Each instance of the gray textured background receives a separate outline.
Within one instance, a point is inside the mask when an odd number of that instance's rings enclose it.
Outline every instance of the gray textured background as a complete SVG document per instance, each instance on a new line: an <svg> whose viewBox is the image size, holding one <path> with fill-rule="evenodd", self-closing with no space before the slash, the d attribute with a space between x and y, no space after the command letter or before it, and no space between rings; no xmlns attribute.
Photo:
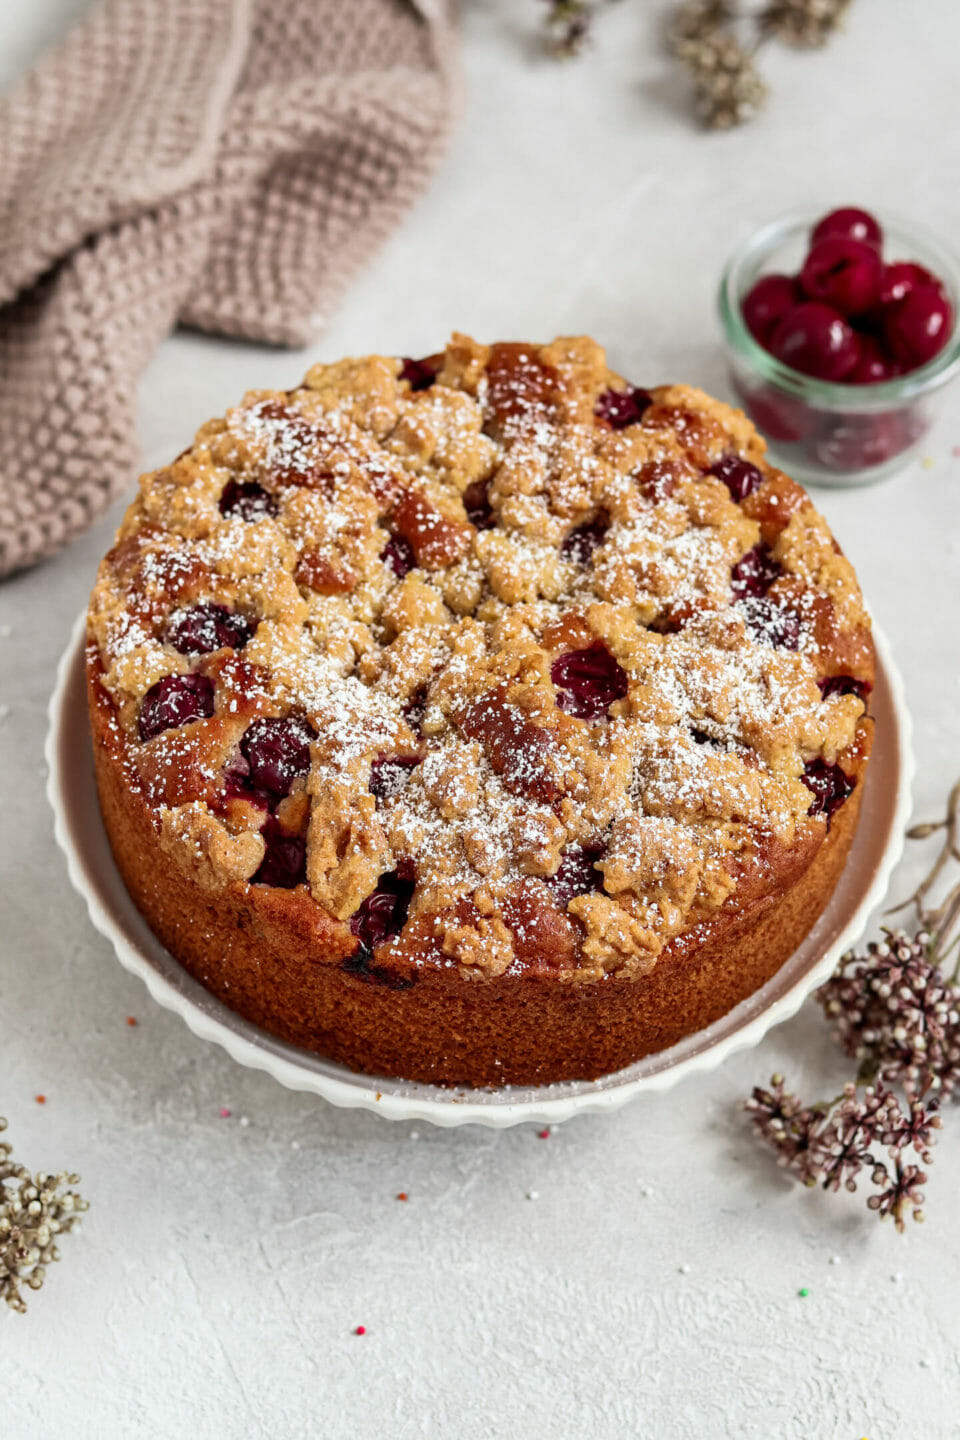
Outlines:
<svg viewBox="0 0 960 1440"><path fill-rule="evenodd" d="M775 1437L779 1440L947 1440L959 1433L960 1333L958 1329L960 1117L948 1116L923 1226L902 1239L867 1216L860 1200L794 1192L751 1142L735 1102L779 1066L812 1095L833 1094L844 1074L815 1006L719 1071L608 1118L580 1118L542 1141L531 1126L501 1134L392 1125L285 1091L194 1038L121 969L69 888L43 796L42 743L54 667L112 530L105 523L62 556L0 589L0 781L3 817L0 904L0 1103L19 1153L36 1166L75 1165L94 1208L25 1318L0 1316L0 1431L15 1440L62 1433L78 1437L436 1437ZM552 67L532 53L539 0L476 0L465 7L469 113L436 186L349 297L322 345L300 356L177 336L158 354L142 390L144 464L160 463L249 385L293 382L311 359L369 350L428 353L454 325L490 339L586 330L607 343L614 364L639 381L679 377L724 390L711 298L722 257L753 224L795 204L887 203L949 235L960 222L955 70L960 14L950 0L906 8L899 0L856 0L845 35L820 55L770 54L774 96L766 116L739 134L707 137L689 128L677 76L655 48L663 6L628 0L605 19L595 51L573 66ZM820 495L895 650L917 725L917 814L931 815L959 770L960 578L960 404L957 397L928 448L931 461L874 490ZM8 0L0 9L0 84L10 83L83 6L76 0Z"/></svg>

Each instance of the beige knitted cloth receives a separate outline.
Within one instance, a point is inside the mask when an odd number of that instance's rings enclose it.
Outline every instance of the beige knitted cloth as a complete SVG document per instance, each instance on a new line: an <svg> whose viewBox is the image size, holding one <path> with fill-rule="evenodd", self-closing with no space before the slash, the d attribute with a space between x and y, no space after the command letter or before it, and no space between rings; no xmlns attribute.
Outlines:
<svg viewBox="0 0 960 1440"><path fill-rule="evenodd" d="M450 128L455 89L445 0L100 0L77 28L0 106L0 575L29 564L63 545L91 522L136 473L136 381L159 340L177 323L278 344L303 346L317 334L351 277L402 214L432 172Z"/></svg>

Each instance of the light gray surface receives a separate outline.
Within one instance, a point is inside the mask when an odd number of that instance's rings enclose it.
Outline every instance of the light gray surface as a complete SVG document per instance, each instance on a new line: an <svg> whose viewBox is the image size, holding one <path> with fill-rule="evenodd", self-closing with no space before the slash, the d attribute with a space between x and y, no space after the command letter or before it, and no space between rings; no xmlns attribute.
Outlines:
<svg viewBox="0 0 960 1440"><path fill-rule="evenodd" d="M777 1067L812 1094L832 1094L845 1074L815 1007L718 1072L607 1118L581 1117L542 1141L533 1130L440 1132L334 1110L238 1067L153 1004L90 928L53 845L41 770L45 707L56 660L112 529L104 523L65 554L0 589L0 782L3 806L0 989L0 1102L20 1154L36 1166L75 1165L94 1208L25 1318L0 1316L0 1431L16 1440L37 1436L380 1437L775 1437L779 1440L946 1440L958 1433L960 1236L953 1216L960 1175L960 1121L950 1114L929 1189L928 1222L903 1239L865 1214L862 1200L794 1192L752 1143L735 1103ZM661 7L628 0L606 18L596 50L575 66L554 68L530 53L535 0L476 1L465 9L471 103L439 182L354 291L315 351L292 356L183 336L166 343L142 387L145 464L160 462L247 386L293 381L311 359L373 349L423 354L456 325L487 338L588 330L607 343L614 363L639 381L676 376L723 390L711 295L724 253L755 222L800 203L887 202L950 236L959 223L955 68L960 18L950 0L929 0L907 25L901 0L857 0L845 35L823 54L770 56L775 96L766 117L737 135L706 137L688 128L676 75L653 49ZM956 396L921 465L876 490L819 496L898 655L918 731L918 814L932 814L959 768L960 577L960 397ZM9 0L0 9L0 84L11 80L80 5L77 0Z"/></svg>

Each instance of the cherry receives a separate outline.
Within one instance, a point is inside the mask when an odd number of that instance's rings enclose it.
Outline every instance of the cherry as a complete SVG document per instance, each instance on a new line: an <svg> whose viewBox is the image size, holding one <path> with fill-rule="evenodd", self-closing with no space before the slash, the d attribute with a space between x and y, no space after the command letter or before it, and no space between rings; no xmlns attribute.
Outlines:
<svg viewBox="0 0 960 1440"><path fill-rule="evenodd" d="M158 681L147 691L142 700L138 724L140 739L147 742L168 729L178 727L198 719L208 718L214 714L214 688L212 680L207 675L187 673L167 676Z"/></svg>
<svg viewBox="0 0 960 1440"><path fill-rule="evenodd" d="M828 381L842 381L855 366L859 357L859 341L852 329L837 311L820 302L808 302L795 307L777 326L770 340L770 351L783 363L803 373Z"/></svg>
<svg viewBox="0 0 960 1440"><path fill-rule="evenodd" d="M595 866L604 853L604 846L595 844L570 844L562 851L558 871L552 876L542 877L544 883L564 908L576 895L602 890L603 885L603 875Z"/></svg>
<svg viewBox="0 0 960 1440"><path fill-rule="evenodd" d="M219 501L219 510L224 516L235 515L245 521L255 521L262 518L275 516L279 510L276 498L256 482L239 482L231 480L224 488Z"/></svg>
<svg viewBox="0 0 960 1440"><path fill-rule="evenodd" d="M862 334L860 340L860 357L847 378L849 384L865 384L882 383L893 378L900 373L900 368L882 348L874 335Z"/></svg>
<svg viewBox="0 0 960 1440"><path fill-rule="evenodd" d="M761 542L746 553L733 568L731 574L731 589L736 600L764 596L781 572L781 567L772 557L769 547Z"/></svg>
<svg viewBox="0 0 960 1440"><path fill-rule="evenodd" d="M842 674L833 676L820 678L817 682L822 696L825 700L832 696L853 694L865 702L872 689L871 684L867 681L857 679L849 675Z"/></svg>
<svg viewBox="0 0 960 1440"><path fill-rule="evenodd" d="M726 486L732 498L739 502L758 489L763 482L764 476L757 466L735 454L727 453L710 468L708 473L721 480Z"/></svg>
<svg viewBox="0 0 960 1440"><path fill-rule="evenodd" d="M777 647L796 651L799 647L801 636L801 624L798 615L770 597L751 597L743 602L747 630L756 641Z"/></svg>
<svg viewBox="0 0 960 1440"><path fill-rule="evenodd" d="M428 695L428 687L425 683L417 689L402 708L403 715L408 725L413 732L419 736L422 732L422 724L427 707Z"/></svg>
<svg viewBox="0 0 960 1440"><path fill-rule="evenodd" d="M904 451L924 432L923 418L918 413L907 409L869 413L861 415L840 412L832 415L824 415L821 429L811 443L812 452L820 464L839 473L846 473L883 464Z"/></svg>
<svg viewBox="0 0 960 1440"><path fill-rule="evenodd" d="M812 816L826 814L828 823L834 812L847 799L854 789L854 782L849 779L838 764L830 764L818 758L806 763L804 775L800 777L802 782L811 792L813 797L807 813Z"/></svg>
<svg viewBox="0 0 960 1440"><path fill-rule="evenodd" d="M741 308L745 324L753 336L765 347L773 330L786 313L801 301L802 297L795 278L781 274L770 274L762 277L755 283L742 302Z"/></svg>
<svg viewBox="0 0 960 1440"><path fill-rule="evenodd" d="M843 207L830 212L819 221L812 231L810 241L811 247L828 237L841 237L870 245L879 251L883 243L883 235L879 223L869 212L853 207Z"/></svg>
<svg viewBox="0 0 960 1440"><path fill-rule="evenodd" d="M609 526L609 515L604 511L600 511L594 520L582 524L568 533L561 545L561 554L564 559L570 560L585 566L596 551L604 542Z"/></svg>
<svg viewBox="0 0 960 1440"><path fill-rule="evenodd" d="M378 802L396 797L408 782L411 771L421 763L421 756L405 754L389 756L382 753L371 762L369 788Z"/></svg>
<svg viewBox="0 0 960 1440"><path fill-rule="evenodd" d="M833 234L813 246L806 257L800 276L801 287L808 298L831 306L845 316L861 315L875 304L879 295L883 268L879 253L869 245Z"/></svg>
<svg viewBox="0 0 960 1440"><path fill-rule="evenodd" d="M880 306L890 305L904 298L908 292L922 284L939 284L935 277L923 267L913 262L894 262L883 267L878 302Z"/></svg>
<svg viewBox="0 0 960 1440"><path fill-rule="evenodd" d="M391 535L379 557L391 568L398 579L402 579L416 566L416 557L410 541L398 533Z"/></svg>
<svg viewBox="0 0 960 1440"><path fill-rule="evenodd" d="M412 391L421 391L431 387L434 383L440 368L440 357L428 357L420 360L408 358L403 358L400 374L400 379L408 383Z"/></svg>
<svg viewBox="0 0 960 1440"><path fill-rule="evenodd" d="M356 963L370 957L378 946L400 933L404 926L415 889L414 879L404 877L399 869L381 876L375 889L362 903L349 922L351 932L358 939L358 949L350 959ZM348 967L359 968L359 964Z"/></svg>
<svg viewBox="0 0 960 1440"><path fill-rule="evenodd" d="M924 364L935 356L944 346L953 324L952 308L939 286L934 283L914 285L903 297L888 308L884 317L884 335L894 358L908 368Z"/></svg>
<svg viewBox="0 0 960 1440"><path fill-rule="evenodd" d="M809 411L801 400L783 393L771 385L753 390L740 392L744 405L759 430L772 440L785 444L799 442L808 431L810 424Z"/></svg>
<svg viewBox="0 0 960 1440"><path fill-rule="evenodd" d="M288 794L293 780L308 773L310 765L310 742L317 735L312 726L303 717L291 717L286 719L262 718L254 721L243 735L240 744L241 755L249 763L249 784L278 798Z"/></svg>
<svg viewBox="0 0 960 1440"><path fill-rule="evenodd" d="M261 830L266 846L264 857L251 882L273 886L279 888L291 889L306 881L306 842L304 837L289 834L283 830L275 817L271 815L266 820Z"/></svg>
<svg viewBox="0 0 960 1440"><path fill-rule="evenodd" d="M488 485L486 481L474 481L463 494L463 503L470 523L479 531L490 529L496 524L496 517L489 500Z"/></svg>
<svg viewBox="0 0 960 1440"><path fill-rule="evenodd" d="M166 633L166 641L183 654L206 654L223 647L242 649L254 633L254 628L241 616L221 605L203 602L172 619Z"/></svg>
<svg viewBox="0 0 960 1440"><path fill-rule="evenodd" d="M594 412L596 417L607 422L613 429L618 430L639 422L648 407L653 403L652 397L646 390L635 387L630 387L624 391L609 389L601 393L596 402Z"/></svg>
<svg viewBox="0 0 960 1440"><path fill-rule="evenodd" d="M610 705L627 694L629 677L603 643L596 642L588 648L565 653L555 660L551 669L551 677L557 689L557 706L567 714L587 720L599 720L605 717Z"/></svg>

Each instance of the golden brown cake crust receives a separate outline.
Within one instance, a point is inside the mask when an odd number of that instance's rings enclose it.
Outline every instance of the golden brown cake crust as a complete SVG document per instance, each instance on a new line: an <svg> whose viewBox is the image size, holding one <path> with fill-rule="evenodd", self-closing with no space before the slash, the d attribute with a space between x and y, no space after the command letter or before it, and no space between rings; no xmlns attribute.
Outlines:
<svg viewBox="0 0 960 1440"><path fill-rule="evenodd" d="M445 1083L529 1083L605 1073L709 1023L775 973L825 905L853 837L872 725L865 715L875 657L855 575L804 491L765 462L762 442L743 415L686 386L636 391L608 369L601 349L587 339L488 348L456 335L444 354L413 365L378 356L314 368L297 391L250 395L169 467L144 477L91 597L88 672L98 785L110 842L132 897L171 952L212 991L264 1029L359 1068Z"/></svg>

